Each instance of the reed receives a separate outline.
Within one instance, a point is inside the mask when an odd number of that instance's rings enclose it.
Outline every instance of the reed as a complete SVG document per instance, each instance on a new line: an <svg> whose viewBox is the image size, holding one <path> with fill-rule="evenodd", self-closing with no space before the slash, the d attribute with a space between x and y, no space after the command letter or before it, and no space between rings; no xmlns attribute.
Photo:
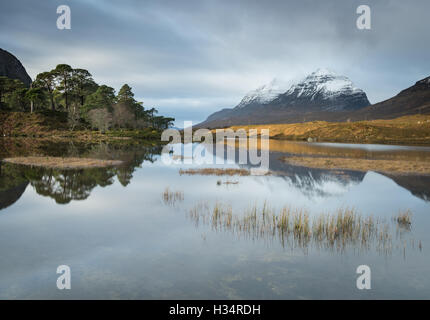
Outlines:
<svg viewBox="0 0 430 320"><path fill-rule="evenodd" d="M167 187L162 194L162 199L165 204L170 205L174 205L178 202L180 202L184 201L184 195L183 191L169 191L171 190Z"/></svg>
<svg viewBox="0 0 430 320"><path fill-rule="evenodd" d="M234 213L231 206L217 201L212 207L207 204L194 207L190 210L190 218L197 222L202 221L209 222L212 228L217 231L229 231L241 237L256 239L262 238L267 239L279 239L282 245L307 250L311 245L319 249L324 249L344 251L349 247L358 248L362 250L368 250L373 244L379 252L389 254L392 249L392 229L388 223L376 219L372 216L362 216L353 208L340 208L333 213L316 215L311 220L309 213L303 209L293 209L289 207L284 207L280 210L273 209L265 202L261 208L255 205L238 214ZM397 216L393 221L397 223L411 223L410 213Z"/></svg>
<svg viewBox="0 0 430 320"><path fill-rule="evenodd" d="M412 223L412 214L409 209L408 211L401 212L400 211L396 217L395 216L395 221L396 221L399 227L406 229L410 229L410 227Z"/></svg>

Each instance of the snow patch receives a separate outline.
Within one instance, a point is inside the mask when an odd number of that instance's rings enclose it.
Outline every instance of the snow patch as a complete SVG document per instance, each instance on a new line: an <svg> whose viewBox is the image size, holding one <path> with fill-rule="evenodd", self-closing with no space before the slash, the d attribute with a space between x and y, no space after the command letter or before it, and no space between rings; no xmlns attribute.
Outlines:
<svg viewBox="0 0 430 320"><path fill-rule="evenodd" d="M246 94L239 104L236 108L242 108L252 103L266 104L272 101L276 98L281 94L285 92L288 87L288 83L281 80L275 78L271 82L256 89Z"/></svg>

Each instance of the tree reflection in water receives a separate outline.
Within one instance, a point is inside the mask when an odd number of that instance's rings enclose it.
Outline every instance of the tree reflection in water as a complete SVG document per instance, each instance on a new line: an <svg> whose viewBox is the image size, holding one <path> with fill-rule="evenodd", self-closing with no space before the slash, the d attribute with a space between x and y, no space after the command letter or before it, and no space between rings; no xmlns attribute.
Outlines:
<svg viewBox="0 0 430 320"><path fill-rule="evenodd" d="M94 188L98 186L105 187L113 184L115 176L124 188L129 184L133 176L135 169L141 165L143 161L155 162L155 156L161 153L162 146L149 146L122 144L114 144L102 143L91 145L83 150L81 145L79 149L73 144L69 144L66 154L70 156L78 154L83 157L106 159L122 160L123 164L117 167L101 168L75 169L51 169L40 167L35 167L18 165L7 163L0 163L0 210L6 208L16 202L23 194L29 183L39 195L46 196L53 199L59 204L66 204L73 200L84 200L88 198Z"/></svg>

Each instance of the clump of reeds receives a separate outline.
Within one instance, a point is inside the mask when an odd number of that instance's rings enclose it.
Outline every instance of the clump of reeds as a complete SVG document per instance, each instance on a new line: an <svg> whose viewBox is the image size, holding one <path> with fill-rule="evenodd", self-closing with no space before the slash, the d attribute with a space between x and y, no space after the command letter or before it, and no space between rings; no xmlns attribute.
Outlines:
<svg viewBox="0 0 430 320"><path fill-rule="evenodd" d="M179 172L180 175L206 175L227 176L232 176L236 175L243 176L248 176L250 175L250 171L246 169L224 168L203 168L199 169L180 169Z"/></svg>
<svg viewBox="0 0 430 320"><path fill-rule="evenodd" d="M182 202L184 199L184 195L183 191L169 191L171 190L167 187L162 194L162 199L164 203L170 205L174 205L178 202Z"/></svg>
<svg viewBox="0 0 430 320"><path fill-rule="evenodd" d="M354 208L340 208L335 213L316 215L312 221L308 212L302 209L292 209L286 206L279 211L273 209L265 203L261 208L255 205L247 209L240 215L234 214L231 206L217 202L212 208L207 204L192 208L189 215L197 224L201 220L209 222L213 229L229 231L240 236L254 239L259 238L278 238L284 247L287 243L291 246L306 249L312 244L317 248L334 249L342 252L349 246L358 247L362 249L369 249L372 243L376 243L377 250L386 254L391 251L392 245L391 229L389 225L378 220L371 216L362 216ZM407 218L402 214L402 219Z"/></svg>
<svg viewBox="0 0 430 320"><path fill-rule="evenodd" d="M409 209L408 211L400 212L396 217L395 215L395 220L400 228L407 229L409 230L412 224L412 214Z"/></svg>

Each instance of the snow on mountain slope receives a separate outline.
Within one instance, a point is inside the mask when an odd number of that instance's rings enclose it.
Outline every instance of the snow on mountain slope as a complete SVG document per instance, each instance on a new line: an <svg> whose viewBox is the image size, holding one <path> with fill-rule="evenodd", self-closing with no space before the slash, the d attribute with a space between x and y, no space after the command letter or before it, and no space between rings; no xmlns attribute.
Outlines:
<svg viewBox="0 0 430 320"><path fill-rule="evenodd" d="M348 97L363 101L360 106L369 104L364 92L355 86L350 79L345 76L338 75L328 69L320 68L306 77L301 81L292 85L286 82L275 79L268 84L262 86L255 90L249 92L233 110L242 109L251 105L262 105L269 104L280 96L287 97L292 105L298 100L305 100L312 101L316 99L321 100L335 100L341 97ZM338 105L332 109L340 108Z"/></svg>
<svg viewBox="0 0 430 320"><path fill-rule="evenodd" d="M312 101L318 93L324 98L332 99L342 94L353 94L362 93L363 91L355 86L350 79L344 76L337 75L332 71L325 69L319 69L308 76L302 81L292 86L285 94L291 95L296 98L303 97L310 97Z"/></svg>
<svg viewBox="0 0 430 320"><path fill-rule="evenodd" d="M342 113L354 111L367 107L370 103L364 91L356 87L350 79L326 69L319 69L292 85L283 81L275 80L247 94L236 107L219 111L209 116L203 124L211 123L215 126L231 125L235 123L243 124L258 123L273 123L281 121L285 123L291 123L295 121L305 121L302 119L344 119L336 112L341 111Z"/></svg>
<svg viewBox="0 0 430 320"><path fill-rule="evenodd" d="M251 104L264 104L268 103L272 101L287 90L289 86L288 83L281 80L275 78L268 84L262 86L246 94L239 104L234 109L240 109L247 106Z"/></svg>

